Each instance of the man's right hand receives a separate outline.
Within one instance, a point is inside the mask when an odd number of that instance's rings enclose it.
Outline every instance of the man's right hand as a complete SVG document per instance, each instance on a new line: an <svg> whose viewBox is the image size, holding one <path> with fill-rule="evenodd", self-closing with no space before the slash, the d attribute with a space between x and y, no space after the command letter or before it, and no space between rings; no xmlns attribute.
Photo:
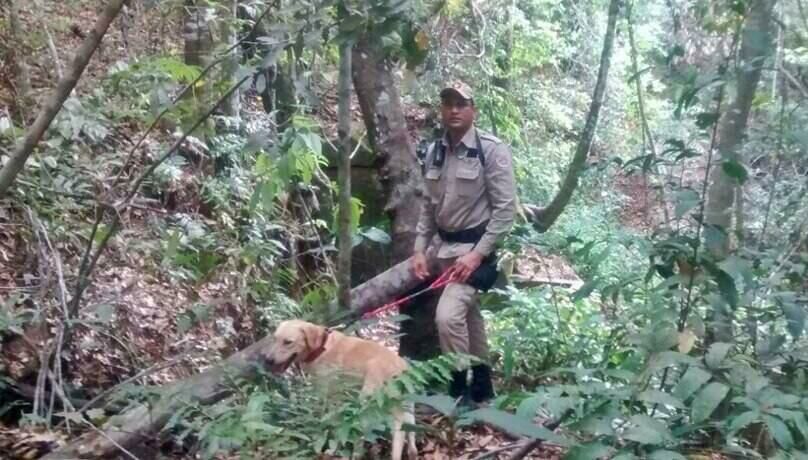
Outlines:
<svg viewBox="0 0 808 460"><path fill-rule="evenodd" d="M423 252L416 252L413 257L412 261L413 269L415 276L422 280L426 279L430 276L428 268L427 258Z"/></svg>

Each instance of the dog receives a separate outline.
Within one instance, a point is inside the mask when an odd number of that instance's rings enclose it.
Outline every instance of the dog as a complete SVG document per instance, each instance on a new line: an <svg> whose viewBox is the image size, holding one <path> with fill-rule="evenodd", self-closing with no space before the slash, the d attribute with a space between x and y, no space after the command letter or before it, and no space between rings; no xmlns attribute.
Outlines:
<svg viewBox="0 0 808 460"><path fill-rule="evenodd" d="M315 377L335 372L357 376L362 382L361 394L367 395L378 389L408 368L407 362L390 349L374 342L345 335L337 331L330 331L324 327L300 320L290 320L279 323L274 335L274 341L265 357L266 363L274 373L282 373L293 363L299 364L303 371ZM403 423L415 424L415 419L412 404L405 408L396 409L392 415L393 419L392 460L401 460L406 437L408 459L416 460L418 453L413 432L405 433L402 429Z"/></svg>

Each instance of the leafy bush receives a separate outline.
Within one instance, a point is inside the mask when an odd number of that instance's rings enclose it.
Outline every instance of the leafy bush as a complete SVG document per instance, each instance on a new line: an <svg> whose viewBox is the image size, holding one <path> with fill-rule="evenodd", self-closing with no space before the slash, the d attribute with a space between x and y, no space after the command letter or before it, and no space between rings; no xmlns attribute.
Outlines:
<svg viewBox="0 0 808 460"><path fill-rule="evenodd" d="M358 382L344 375L319 376L316 381L294 376L287 379L266 378L259 383L246 383L239 386L232 396L211 407L189 406L170 420L167 427L177 433L175 440L181 443L195 437L204 458L212 458L219 453L238 452L244 456L280 455L285 458L313 458L322 453L340 456L361 455L369 445L389 436L390 411L403 403L408 395L422 390L433 381L444 382L449 380L455 361L449 357L442 357L432 361L412 364L410 369L368 397L361 396L358 391Z"/></svg>

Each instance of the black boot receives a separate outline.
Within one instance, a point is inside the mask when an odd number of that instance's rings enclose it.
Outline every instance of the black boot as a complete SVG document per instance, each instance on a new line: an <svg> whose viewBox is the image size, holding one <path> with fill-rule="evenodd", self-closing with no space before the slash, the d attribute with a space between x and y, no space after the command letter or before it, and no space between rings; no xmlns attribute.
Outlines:
<svg viewBox="0 0 808 460"><path fill-rule="evenodd" d="M495 396L491 376L491 371L490 367L484 364L480 364L472 366L472 379L470 389L470 395L472 400L476 403L481 403L493 398Z"/></svg>
<svg viewBox="0 0 808 460"><path fill-rule="evenodd" d="M453 399L462 398L461 403L468 398L467 374L468 375L467 369L460 371L453 371L449 389L449 394Z"/></svg>

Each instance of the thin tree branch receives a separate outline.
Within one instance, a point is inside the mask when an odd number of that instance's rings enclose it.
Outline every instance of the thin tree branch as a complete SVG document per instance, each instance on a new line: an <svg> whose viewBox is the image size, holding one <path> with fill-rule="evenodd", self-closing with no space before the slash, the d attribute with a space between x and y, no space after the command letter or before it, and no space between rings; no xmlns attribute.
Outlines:
<svg viewBox="0 0 808 460"><path fill-rule="evenodd" d="M127 0L111 0L101 14L94 27L87 36L77 52L67 75L59 81L56 88L41 110L35 121L29 128L23 141L18 143L13 153L0 171L0 197L4 196L18 174L22 171L27 160L35 148L73 90L110 25L120 11Z"/></svg>
<svg viewBox="0 0 808 460"><path fill-rule="evenodd" d="M532 222L541 231L546 230L557 220L570 200L578 184L579 176L585 165L593 140L598 122L600 109L603 103L611 60L618 14L621 4L621 0L611 0L609 6L609 13L607 27L602 50L597 80L584 129L577 145L576 150L565 178L560 189L551 202L541 213L541 220Z"/></svg>

